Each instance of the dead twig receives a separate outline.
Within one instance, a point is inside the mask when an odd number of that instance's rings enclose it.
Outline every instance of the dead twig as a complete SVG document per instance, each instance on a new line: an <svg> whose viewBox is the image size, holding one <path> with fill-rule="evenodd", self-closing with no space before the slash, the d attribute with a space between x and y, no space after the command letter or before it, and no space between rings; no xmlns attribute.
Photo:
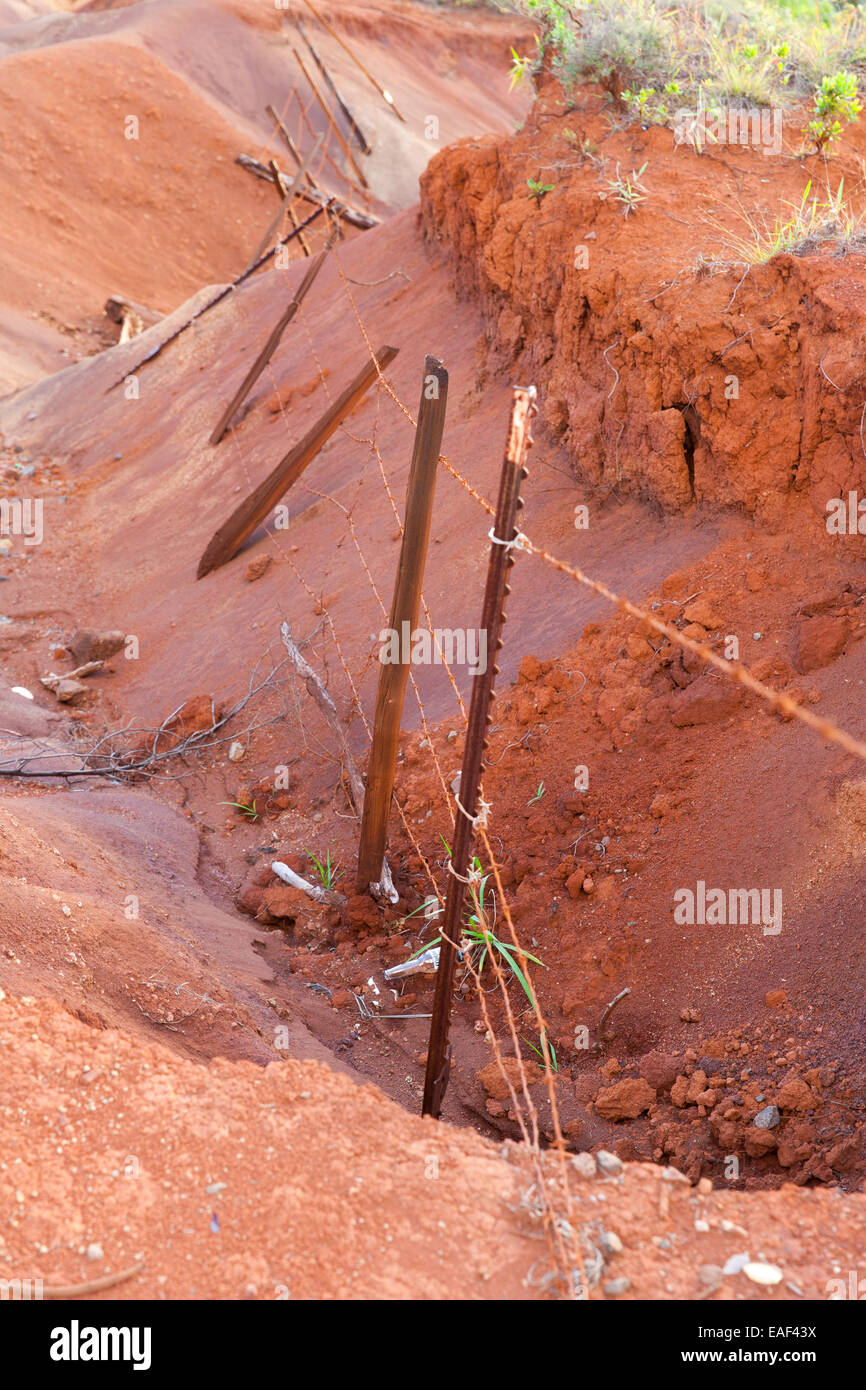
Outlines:
<svg viewBox="0 0 866 1390"><path fill-rule="evenodd" d="M117 1285L134 1277L144 1269L144 1262L140 1261L130 1267L113 1275L108 1275L79 1284L63 1286L43 1285L41 1295L43 1299L59 1300L72 1299L89 1295Z"/></svg>
<svg viewBox="0 0 866 1390"><path fill-rule="evenodd" d="M356 761L349 747L333 701L317 675L306 661L293 639L288 623L283 623L280 630L282 639L292 663L311 697L319 707L336 738L341 749L349 787L351 804L358 818L362 816L365 793L364 784ZM381 879L372 889L376 894L395 904L399 899L386 858L384 863Z"/></svg>

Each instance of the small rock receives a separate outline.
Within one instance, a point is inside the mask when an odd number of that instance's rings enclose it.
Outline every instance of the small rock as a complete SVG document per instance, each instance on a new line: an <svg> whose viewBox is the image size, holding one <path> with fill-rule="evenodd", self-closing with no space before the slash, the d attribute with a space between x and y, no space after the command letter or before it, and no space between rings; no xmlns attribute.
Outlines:
<svg viewBox="0 0 866 1390"><path fill-rule="evenodd" d="M603 1150L599 1150L596 1156L596 1160L599 1170L609 1176L616 1176L621 1174L624 1170L624 1165L621 1159L616 1155L608 1151Z"/></svg>
<svg viewBox="0 0 866 1390"><path fill-rule="evenodd" d="M93 1262L104 1259L104 1252L101 1246L97 1243L92 1243L87 1247L86 1254L87 1260Z"/></svg>
<svg viewBox="0 0 866 1390"><path fill-rule="evenodd" d="M723 1271L721 1267L711 1264L705 1264L700 1267L698 1273L699 1281L703 1284L712 1288L718 1287L723 1277Z"/></svg>
<svg viewBox="0 0 866 1390"><path fill-rule="evenodd" d="M227 1184L223 1182L215 1182L208 1185L205 1190L207 1195L217 1195L227 1188Z"/></svg>
<svg viewBox="0 0 866 1390"><path fill-rule="evenodd" d="M605 1253L611 1255L621 1253L623 1249L622 1241L616 1233L612 1231L604 1231L600 1239L600 1245Z"/></svg>
<svg viewBox="0 0 866 1390"><path fill-rule="evenodd" d="M61 678L53 691L58 701L64 703L72 703L81 695L86 693L86 687L79 681L69 678Z"/></svg>
<svg viewBox="0 0 866 1390"><path fill-rule="evenodd" d="M603 1291L606 1296L611 1297L617 1297L629 1291L631 1287L631 1280L623 1276L610 1281L603 1285Z"/></svg>
<svg viewBox="0 0 866 1390"><path fill-rule="evenodd" d="M822 614L801 620L795 638L794 664L801 674L826 666L845 651L851 632L851 625L847 617Z"/></svg>
<svg viewBox="0 0 866 1390"><path fill-rule="evenodd" d="M730 1276L738 1274L750 1263L750 1256L748 1252L744 1252L730 1256L724 1266L722 1272L724 1276Z"/></svg>
<svg viewBox="0 0 866 1390"><path fill-rule="evenodd" d="M765 1004L770 1008L779 1008L787 1002L787 995L785 991L781 989L777 989L766 992L765 999Z"/></svg>
<svg viewBox="0 0 866 1390"><path fill-rule="evenodd" d="M591 1179L595 1177L597 1172L596 1160L591 1153L582 1152L572 1157L572 1165L579 1175L585 1179Z"/></svg>
<svg viewBox="0 0 866 1390"><path fill-rule="evenodd" d="M648 1084L656 1090L669 1090L676 1080L681 1068L682 1058L656 1051L651 1051L643 1056L638 1065L638 1072Z"/></svg>
<svg viewBox="0 0 866 1390"><path fill-rule="evenodd" d="M603 1118L612 1121L634 1119L649 1109L656 1099L656 1093L643 1078L628 1078L607 1089L600 1091L596 1101L597 1111Z"/></svg>
<svg viewBox="0 0 866 1390"><path fill-rule="evenodd" d="M750 1281L763 1286L772 1286L781 1282L783 1278L783 1272L776 1266L764 1263L752 1262L745 1264L742 1271Z"/></svg>
<svg viewBox="0 0 866 1390"><path fill-rule="evenodd" d="M246 582L254 582L260 579L266 573L272 562L272 556L266 554L258 557L250 561L246 569L244 578Z"/></svg>
<svg viewBox="0 0 866 1390"><path fill-rule="evenodd" d="M753 1122L756 1127L762 1129L771 1129L776 1127L780 1122L780 1112L777 1106L772 1105L768 1105L761 1110L755 1117Z"/></svg>
<svg viewBox="0 0 866 1390"><path fill-rule="evenodd" d="M115 630L101 633L90 629L82 629L75 632L67 644L67 648L77 665L84 665L91 661L106 660L121 650L125 644L125 633Z"/></svg>
<svg viewBox="0 0 866 1390"><path fill-rule="evenodd" d="M229 761L238 762L243 759L245 752L244 744L236 740L231 743L228 754Z"/></svg>
<svg viewBox="0 0 866 1390"><path fill-rule="evenodd" d="M519 1096L522 1092L522 1078L524 1069L518 1058L502 1058L502 1064L494 1060L476 1073L476 1079L482 1086L489 1096L498 1101L510 1100L511 1094L509 1084Z"/></svg>

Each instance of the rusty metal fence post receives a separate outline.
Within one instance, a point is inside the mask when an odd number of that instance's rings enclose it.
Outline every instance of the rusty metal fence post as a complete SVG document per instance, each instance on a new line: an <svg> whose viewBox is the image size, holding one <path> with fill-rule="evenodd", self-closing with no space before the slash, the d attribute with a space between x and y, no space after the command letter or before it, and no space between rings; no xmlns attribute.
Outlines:
<svg viewBox="0 0 866 1390"><path fill-rule="evenodd" d="M504 605L508 591L507 578L513 559L513 545L517 535L517 517L522 504L520 489L527 472L525 461L532 442L530 426L535 409L535 388L514 387L511 418L494 527L490 530L491 546L481 623L487 638L487 669L474 677L461 777L453 848L449 866L451 876L448 883L427 1059L422 1113L438 1119L449 1077L450 1049L449 1037L454 973L460 938L470 853L477 816L479 786L486 745L490 709L498 667L493 663L502 644L502 628L505 620Z"/></svg>

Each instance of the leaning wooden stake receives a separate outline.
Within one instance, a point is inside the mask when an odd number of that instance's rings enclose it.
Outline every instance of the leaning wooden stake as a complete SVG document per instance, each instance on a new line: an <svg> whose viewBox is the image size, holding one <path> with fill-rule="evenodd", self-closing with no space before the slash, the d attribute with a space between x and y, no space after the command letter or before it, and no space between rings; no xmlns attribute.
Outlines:
<svg viewBox="0 0 866 1390"><path fill-rule="evenodd" d="M269 165L273 178L275 189L282 200L288 196L288 186L274 159L270 159ZM309 258L311 254L310 246L304 234L300 232L299 240L304 256ZM288 216L294 228L299 229L299 220L291 202L288 207Z"/></svg>
<svg viewBox="0 0 866 1390"><path fill-rule="evenodd" d="M297 168L300 168L302 161L296 143L286 127L284 122L271 103L265 107L267 113L271 116L291 155ZM312 189L319 189L320 186L312 173L308 171L306 176L308 184ZM296 88L292 88L293 95Z"/></svg>
<svg viewBox="0 0 866 1390"><path fill-rule="evenodd" d="M406 119L398 109L391 94L385 89L369 71L349 46L323 17L313 5L310 0L303 0L307 7L322 26L347 53L355 64L391 108L401 121L405 123Z"/></svg>
<svg viewBox="0 0 866 1390"><path fill-rule="evenodd" d="M323 137L319 136L313 146L308 152L288 189L281 205L270 224L247 268L249 269L256 264L259 258L270 244L301 185L308 168L321 146Z"/></svg>
<svg viewBox="0 0 866 1390"><path fill-rule="evenodd" d="M369 188L368 181L356 161L342 133L339 129L318 87L306 68L298 51L293 47L292 52L325 117L329 127L339 144L350 166L363 188Z"/></svg>
<svg viewBox="0 0 866 1390"><path fill-rule="evenodd" d="M380 667L372 742L362 820L356 889L359 894L369 891L381 897L381 879L405 691L409 673L410 635L418 620L433 501L447 403L448 373L437 358L426 356L418 419L407 493L405 522L388 630L396 636L401 660L384 662Z"/></svg>
<svg viewBox="0 0 866 1390"><path fill-rule="evenodd" d="M239 287L253 274L275 255L277 251L308 227L323 213L332 211L333 200L328 200L301 223L299 227L286 235L257 262L249 267L231 283L226 286L175 330L152 349L132 367L106 389L106 393L125 382L142 367L157 356L195 322Z"/></svg>
<svg viewBox="0 0 866 1390"><path fill-rule="evenodd" d="M274 354L286 328L297 312L316 279L333 245L335 238L333 231L323 250L308 269L289 304L271 331L267 340L223 414L209 439L211 445L219 444L233 417Z"/></svg>
<svg viewBox="0 0 866 1390"><path fill-rule="evenodd" d="M397 355L398 349L386 345L376 352L376 361L368 360L353 381L300 442L288 452L267 477L236 509L217 531L202 556L197 571L198 579L230 560L241 546L304 471L342 421L355 407L379 375Z"/></svg>
<svg viewBox="0 0 866 1390"><path fill-rule="evenodd" d="M298 18L296 22L298 29L326 84L332 93L337 105L342 113L360 148L365 155L370 155L372 150L361 129L319 55L308 36L302 21Z"/></svg>
<svg viewBox="0 0 866 1390"><path fill-rule="evenodd" d="M438 1119L449 1078L450 1060L449 1034L455 964L460 941L471 848L478 811L479 786L486 745L490 709L498 667L493 663L501 645L508 572L513 562L513 543L517 535L516 521L522 502L519 491L527 473L525 463L531 441L530 424L535 408L535 388L514 388L511 419L495 520L491 535L491 546L481 623L487 642L487 669L474 678L461 776L452 855L448 863L451 874L447 890L428 1051L422 1113Z"/></svg>

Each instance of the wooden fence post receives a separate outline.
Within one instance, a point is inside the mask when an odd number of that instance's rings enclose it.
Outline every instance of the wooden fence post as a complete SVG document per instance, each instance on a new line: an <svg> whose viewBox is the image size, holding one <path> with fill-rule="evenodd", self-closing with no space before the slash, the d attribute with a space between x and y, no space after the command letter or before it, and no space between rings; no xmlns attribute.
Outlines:
<svg viewBox="0 0 866 1390"><path fill-rule="evenodd" d="M400 656L399 662L388 661L380 666L373 734L362 819L357 879L357 893L378 890L381 880L405 691L409 672L411 633L418 622L423 574L428 544L437 471L447 403L448 373L438 359L427 356L407 494L405 523L390 617L390 632L396 635Z"/></svg>
<svg viewBox="0 0 866 1390"><path fill-rule="evenodd" d="M386 345L377 351L375 361L369 359L352 382L297 445L284 456L264 481L246 497L213 536L200 560L197 573L199 579L229 561L241 546L303 472L322 447L377 379L378 375L397 355L398 349Z"/></svg>

